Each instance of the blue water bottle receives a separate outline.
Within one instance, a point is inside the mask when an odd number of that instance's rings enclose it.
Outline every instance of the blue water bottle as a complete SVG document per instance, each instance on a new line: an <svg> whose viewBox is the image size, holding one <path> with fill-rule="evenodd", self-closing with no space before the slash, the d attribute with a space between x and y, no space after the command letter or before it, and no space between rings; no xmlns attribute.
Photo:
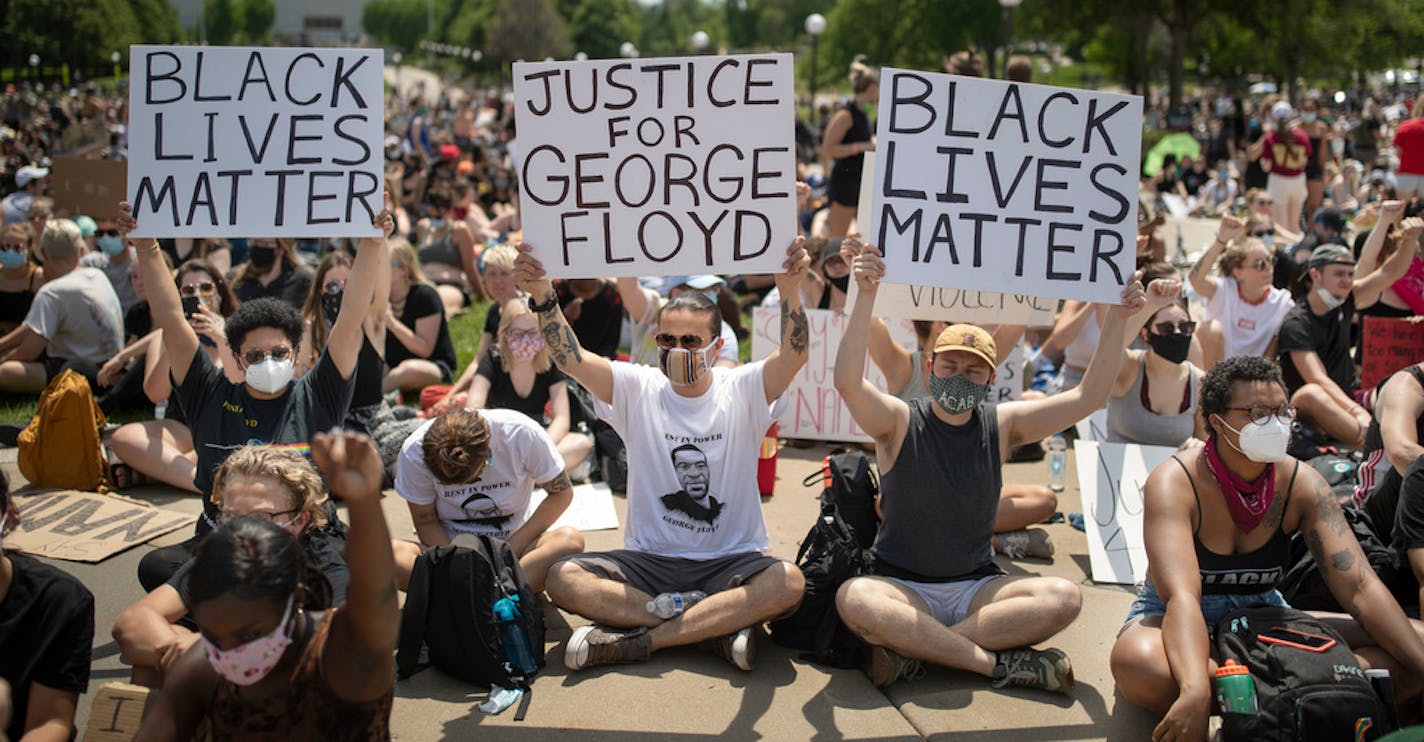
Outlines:
<svg viewBox="0 0 1424 742"><path fill-rule="evenodd" d="M538 668L532 656L528 640L524 630L519 621L521 615L517 603L519 596L503 597L493 604L493 613L498 622L501 638L507 661L516 675L530 676Z"/></svg>

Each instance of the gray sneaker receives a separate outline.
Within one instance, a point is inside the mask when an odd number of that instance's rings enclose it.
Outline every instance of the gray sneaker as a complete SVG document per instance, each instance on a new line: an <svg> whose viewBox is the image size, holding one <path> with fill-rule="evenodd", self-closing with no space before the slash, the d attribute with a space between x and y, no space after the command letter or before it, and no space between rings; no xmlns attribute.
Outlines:
<svg viewBox="0 0 1424 742"><path fill-rule="evenodd" d="M594 624L575 629L566 646L565 664L568 669L577 670L593 666L620 663L632 663L646 661L650 655L651 639L645 627L630 629L618 629Z"/></svg>
<svg viewBox="0 0 1424 742"><path fill-rule="evenodd" d="M751 671L754 663L757 649L757 638L760 633L760 627L748 627L731 634L703 642L702 647L721 657L742 671Z"/></svg>
<svg viewBox="0 0 1424 742"><path fill-rule="evenodd" d="M1066 694L1072 690L1075 684L1071 663L1065 653L1055 648L1040 650L1028 648L997 651L992 687L1001 688L1012 685L1046 690Z"/></svg>
<svg viewBox="0 0 1424 742"><path fill-rule="evenodd" d="M875 687L884 688L901 679L912 681L924 676L925 671L921 662L917 660L906 658L885 647L872 646L866 672Z"/></svg>

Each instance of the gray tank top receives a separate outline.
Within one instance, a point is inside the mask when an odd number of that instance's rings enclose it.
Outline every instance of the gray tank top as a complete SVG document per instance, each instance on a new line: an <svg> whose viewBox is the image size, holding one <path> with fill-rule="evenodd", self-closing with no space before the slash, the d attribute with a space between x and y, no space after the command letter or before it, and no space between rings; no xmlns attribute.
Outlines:
<svg viewBox="0 0 1424 742"><path fill-rule="evenodd" d="M911 355L912 375L910 379L902 389L895 393L896 397L908 404L917 399L928 398L929 394L923 374L923 358L921 352L917 351Z"/></svg>
<svg viewBox="0 0 1424 742"><path fill-rule="evenodd" d="M965 426L951 426L934 415L931 402L923 397L910 403L909 424L896 461L881 477L883 519L873 547L878 574L921 582L949 582L1003 573L993 561L992 540L1002 481L996 404L981 403Z"/></svg>
<svg viewBox="0 0 1424 742"><path fill-rule="evenodd" d="M1177 447L1193 435L1195 428L1195 416L1199 398L1200 371L1192 366L1190 372L1190 379L1186 395L1186 409L1174 414L1166 415L1158 414L1151 410L1147 390L1145 358L1132 386L1123 396L1110 398L1107 404L1108 442Z"/></svg>

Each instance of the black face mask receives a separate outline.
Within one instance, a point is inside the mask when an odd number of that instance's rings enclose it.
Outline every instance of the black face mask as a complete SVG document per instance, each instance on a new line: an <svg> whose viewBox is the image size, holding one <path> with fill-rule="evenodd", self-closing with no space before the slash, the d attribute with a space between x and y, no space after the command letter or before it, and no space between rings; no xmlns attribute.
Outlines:
<svg viewBox="0 0 1424 742"><path fill-rule="evenodd" d="M255 245L250 247L249 254L249 260L253 267L264 271L271 268L274 264L276 260L276 248L272 246Z"/></svg>
<svg viewBox="0 0 1424 742"><path fill-rule="evenodd" d="M848 293L850 279L850 275L846 274L837 278L835 277L827 277L827 281L833 286L838 289L843 293Z"/></svg>
<svg viewBox="0 0 1424 742"><path fill-rule="evenodd" d="M329 325L334 325L340 309L343 293L341 290L333 293L324 293L322 297L322 307L324 318Z"/></svg>
<svg viewBox="0 0 1424 742"><path fill-rule="evenodd" d="M1148 332L1147 341L1152 351L1169 362L1180 363L1186 360L1189 353L1192 335L1188 334L1180 334L1162 335Z"/></svg>

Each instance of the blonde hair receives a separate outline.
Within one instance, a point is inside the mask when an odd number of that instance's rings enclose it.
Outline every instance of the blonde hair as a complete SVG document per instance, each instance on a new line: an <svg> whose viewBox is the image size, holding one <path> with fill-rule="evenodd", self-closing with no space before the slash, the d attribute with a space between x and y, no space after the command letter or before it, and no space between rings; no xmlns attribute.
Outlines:
<svg viewBox="0 0 1424 742"><path fill-rule="evenodd" d="M74 222L67 219L51 219L46 225L41 240L41 247L46 261L55 260L63 262L77 260L84 250L83 238L79 227Z"/></svg>
<svg viewBox="0 0 1424 742"><path fill-rule="evenodd" d="M1416 101L1412 107L1411 112L1411 118L1424 118L1424 95L1421 95Z"/></svg>
<svg viewBox="0 0 1424 742"><path fill-rule="evenodd" d="M880 76L879 71L865 64L866 54L857 54L851 63L849 70L849 79L853 92L858 94L868 89L871 85L878 84Z"/></svg>
<svg viewBox="0 0 1424 742"><path fill-rule="evenodd" d="M411 285L419 283L424 284L430 283L421 269L414 249L410 243L403 238L393 237L388 240L391 258L406 268Z"/></svg>
<svg viewBox="0 0 1424 742"><path fill-rule="evenodd" d="M295 450L263 445L249 445L235 451L225 459L213 477L211 501L221 509L223 492L233 480L263 477L273 479L282 485L290 497L290 504L308 516L308 528L320 527L326 524L325 504L327 499L324 482L311 463Z"/></svg>
<svg viewBox="0 0 1424 742"><path fill-rule="evenodd" d="M497 330L497 349L501 363L507 371L513 358L508 343L507 337L515 320L523 316L534 316L528 305L527 299L519 297L508 301L501 307L500 321ZM552 364L547 345L531 360L537 373L543 373L549 370Z"/></svg>
<svg viewBox="0 0 1424 742"><path fill-rule="evenodd" d="M512 245L501 243L487 248L482 254L482 262L485 267L497 267L508 271L512 271L519 252Z"/></svg>

